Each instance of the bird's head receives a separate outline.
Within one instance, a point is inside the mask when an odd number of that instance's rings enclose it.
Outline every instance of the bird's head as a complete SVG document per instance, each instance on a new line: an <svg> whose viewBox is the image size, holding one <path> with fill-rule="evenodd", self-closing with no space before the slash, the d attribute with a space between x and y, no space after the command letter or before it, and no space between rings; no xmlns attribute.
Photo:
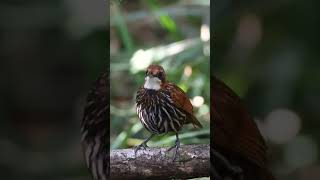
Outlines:
<svg viewBox="0 0 320 180"><path fill-rule="evenodd" d="M145 75L145 79L144 88L149 89L158 90L161 88L161 84L166 82L166 77L165 72L162 66L158 65L157 65L151 64L153 65L149 65L146 71Z"/></svg>

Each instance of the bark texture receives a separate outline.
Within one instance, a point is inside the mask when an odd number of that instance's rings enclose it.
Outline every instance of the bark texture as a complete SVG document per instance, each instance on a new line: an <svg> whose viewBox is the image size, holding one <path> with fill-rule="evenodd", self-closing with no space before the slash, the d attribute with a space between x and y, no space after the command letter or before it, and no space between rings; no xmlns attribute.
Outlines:
<svg viewBox="0 0 320 180"><path fill-rule="evenodd" d="M148 148L145 150L142 149L138 151L135 156L134 149L126 149L112 150L110 154L110 167L111 179L170 179L174 178L183 179L201 177L206 177L210 175L210 145L182 145L179 149L179 155L177 159L173 162L173 156L175 149L168 151L169 148Z"/></svg>

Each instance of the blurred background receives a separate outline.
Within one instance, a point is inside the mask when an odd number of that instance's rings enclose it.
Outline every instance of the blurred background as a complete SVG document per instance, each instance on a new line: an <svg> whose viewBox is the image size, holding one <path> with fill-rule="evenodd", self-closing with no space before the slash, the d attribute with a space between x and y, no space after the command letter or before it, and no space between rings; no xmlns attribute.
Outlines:
<svg viewBox="0 0 320 180"><path fill-rule="evenodd" d="M319 47L320 14L318 10L319 1L311 1L286 0L282 1L243 1L235 3L231 1L214 1L211 12L212 17L213 45L212 50L213 62L211 63L212 73L222 79L242 97L255 118L261 130L269 145L270 161L270 167L280 180L320 180L319 148L320 142L319 123L320 115L320 76L319 72L320 62L318 58L320 54Z"/></svg>
<svg viewBox="0 0 320 180"><path fill-rule="evenodd" d="M130 0L112 4L110 10L110 42L111 92L110 96L111 132L110 137L111 149L129 148L138 145L151 134L144 129L139 120L135 110L135 100L136 92L139 87L143 86L145 71L148 65L152 63L162 65L166 71L168 80L175 83L185 91L195 107L194 112L196 116L202 124L204 128L200 129L196 129L191 125L185 125L179 136L182 144L209 144L210 140L209 122L210 116L209 108L210 90L210 81L209 77L210 71L210 28L210 0L203 1L193 0ZM169 132L167 135L157 136L151 139L148 144L150 146L156 146L160 147L173 145L175 141L175 135Z"/></svg>
<svg viewBox="0 0 320 180"><path fill-rule="evenodd" d="M0 45L1 49L0 72L0 170L2 179L53 179L90 179L83 162L80 146L80 124L85 96L91 84L101 72L106 70L108 55L107 42L110 34L111 80L111 148L131 147L140 143L149 134L142 128L134 110L134 101L136 89L144 83L143 72L148 63L156 63L164 66L170 79L186 91L195 107L195 114L204 126L202 130L194 130L191 125L186 125L180 136L183 144L209 143L209 63L213 73L222 79L242 97L255 118L269 145L270 159L270 167L280 180L318 180L320 176L319 153L320 134L318 130L320 115L319 109L320 93L318 34L320 26L319 2L314 0L305 1L291 0L261 2L255 1L243 1L232 4L230 0L214 2L210 13L209 0L129 0L124 0L111 3L110 33L107 29L109 9L108 3L99 0L33 1L28 2L16 1L4 1L0 3ZM165 146L174 144L174 137L170 135L156 137L151 141L150 146ZM210 15L211 13L211 29L213 33L212 52L213 61L209 62L210 51Z"/></svg>
<svg viewBox="0 0 320 180"><path fill-rule="evenodd" d="M100 73L107 70L108 62L108 16L109 8L106 2L98 0L89 1L81 0L69 0L61 1L51 0L39 1L34 0L30 1L1 1L0 6L0 48L0 83L0 165L1 179L13 180L17 179L34 180L86 180L90 179L90 175L84 165L82 153L80 147L80 125L85 97L92 83Z"/></svg>

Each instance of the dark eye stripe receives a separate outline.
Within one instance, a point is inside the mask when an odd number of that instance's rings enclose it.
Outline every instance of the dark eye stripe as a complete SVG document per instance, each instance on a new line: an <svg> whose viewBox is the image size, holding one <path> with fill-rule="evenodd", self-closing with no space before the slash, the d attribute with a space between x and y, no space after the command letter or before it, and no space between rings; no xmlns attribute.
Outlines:
<svg viewBox="0 0 320 180"><path fill-rule="evenodd" d="M160 72L155 76L162 80L163 78L163 74L164 73Z"/></svg>

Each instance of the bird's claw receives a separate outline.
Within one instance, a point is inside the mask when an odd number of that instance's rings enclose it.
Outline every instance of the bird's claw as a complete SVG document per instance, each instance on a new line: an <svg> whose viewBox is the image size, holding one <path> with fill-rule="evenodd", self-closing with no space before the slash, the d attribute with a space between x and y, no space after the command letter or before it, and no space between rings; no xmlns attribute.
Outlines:
<svg viewBox="0 0 320 180"><path fill-rule="evenodd" d="M142 147L145 151L147 147L148 149L148 147L146 143L143 143L135 147L135 150L134 151L136 156L137 151L141 149Z"/></svg>
<svg viewBox="0 0 320 180"><path fill-rule="evenodd" d="M171 151L174 147L175 149L175 150L173 158L173 162L175 162L176 158L181 155L179 153L178 151L180 147L180 142L176 142L176 144L168 149L167 151Z"/></svg>

